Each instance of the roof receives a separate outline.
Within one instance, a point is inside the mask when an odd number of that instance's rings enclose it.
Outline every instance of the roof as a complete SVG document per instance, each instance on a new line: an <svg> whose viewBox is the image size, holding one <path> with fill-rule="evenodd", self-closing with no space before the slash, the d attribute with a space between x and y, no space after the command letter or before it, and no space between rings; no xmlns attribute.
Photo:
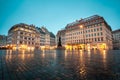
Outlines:
<svg viewBox="0 0 120 80"><path fill-rule="evenodd" d="M31 29L36 30L34 25L32 25L34 24L30 25L23 23L18 23L20 24L16 24L11 27L8 32L8 33L14 29L18 27L21 27Z"/></svg>
<svg viewBox="0 0 120 80"><path fill-rule="evenodd" d="M101 16L97 15L94 15L83 19L82 18L79 20L77 20L74 22L67 24L67 26L72 26L78 24L82 22L85 22L90 20L99 18Z"/></svg>
<svg viewBox="0 0 120 80"><path fill-rule="evenodd" d="M116 33L120 32L120 29L119 29L112 31L112 33Z"/></svg>
<svg viewBox="0 0 120 80"><path fill-rule="evenodd" d="M50 33L50 37L56 38L55 37L55 36L51 31Z"/></svg>
<svg viewBox="0 0 120 80"><path fill-rule="evenodd" d="M49 33L49 31L43 26L42 25L41 30L45 33Z"/></svg>
<svg viewBox="0 0 120 80"><path fill-rule="evenodd" d="M39 32L40 33L45 34L45 32L43 32L41 28L36 27L36 28Z"/></svg>
<svg viewBox="0 0 120 80"><path fill-rule="evenodd" d="M111 29L110 25L108 25L104 18L98 15L94 15L83 19L77 20L74 22L67 24L65 28L67 29L68 28L73 27L79 25L83 25L83 23L86 27L87 26L95 24L104 22L105 23L107 28L111 31L113 30ZM90 22L92 23L88 24L88 22ZM96 21L94 22L91 21ZM99 19L99 20L98 21L98 19Z"/></svg>
<svg viewBox="0 0 120 80"><path fill-rule="evenodd" d="M63 34L64 35L66 31L65 29L61 29L63 30L59 30L56 35L60 35Z"/></svg>

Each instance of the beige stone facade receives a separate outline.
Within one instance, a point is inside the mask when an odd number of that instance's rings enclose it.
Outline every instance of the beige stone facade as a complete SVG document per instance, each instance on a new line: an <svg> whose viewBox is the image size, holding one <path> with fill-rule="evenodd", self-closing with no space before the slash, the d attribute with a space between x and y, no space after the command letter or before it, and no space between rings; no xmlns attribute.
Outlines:
<svg viewBox="0 0 120 80"><path fill-rule="evenodd" d="M113 49L120 49L120 29L112 31L113 37Z"/></svg>
<svg viewBox="0 0 120 80"><path fill-rule="evenodd" d="M11 27L11 28L8 32L8 39L7 43L8 45L14 47L12 48L18 49L25 48L30 49L39 48L37 49L45 48L47 46L48 48L48 46L50 47L51 46L50 43L51 38L49 30L48 32L44 31L48 29L42 28L44 27L40 28L36 27L33 25L29 25L22 23L19 24L17 24ZM55 42L55 37L53 37L52 40L54 39Z"/></svg>
<svg viewBox="0 0 120 80"><path fill-rule="evenodd" d="M47 48L47 49L55 46L56 45L55 42L55 35L53 33L48 31L43 25L41 28L37 28L40 33L40 44L41 42L40 46L43 47Z"/></svg>
<svg viewBox="0 0 120 80"><path fill-rule="evenodd" d="M112 49L112 35L111 30L112 32L111 28L104 19L103 17L96 15L93 16L79 20L76 21L72 23L66 25L65 30L65 47L68 49Z"/></svg>
<svg viewBox="0 0 120 80"><path fill-rule="evenodd" d="M7 41L8 45L12 45L14 47L18 49L23 48L27 48L25 47L32 49L36 48L34 47L39 47L40 41L39 32L37 32L35 26L31 25L29 25L21 23L21 24L14 25L8 32L8 43Z"/></svg>

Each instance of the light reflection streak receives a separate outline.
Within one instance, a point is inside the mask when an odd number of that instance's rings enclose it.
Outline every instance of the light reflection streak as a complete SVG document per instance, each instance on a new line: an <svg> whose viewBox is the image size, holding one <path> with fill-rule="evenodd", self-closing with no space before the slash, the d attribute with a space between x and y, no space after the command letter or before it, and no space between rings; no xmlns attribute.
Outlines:
<svg viewBox="0 0 120 80"><path fill-rule="evenodd" d="M91 56L91 51L89 49L88 51L88 56L89 60Z"/></svg>
<svg viewBox="0 0 120 80"><path fill-rule="evenodd" d="M20 54L19 52L18 57L24 61L26 59L32 59L34 55L34 53L30 53L29 51L25 50L20 50Z"/></svg>
<svg viewBox="0 0 120 80"><path fill-rule="evenodd" d="M80 54L82 54L82 50L80 50Z"/></svg>
<svg viewBox="0 0 120 80"><path fill-rule="evenodd" d="M6 57L5 55L7 61L9 58L9 51L7 49L6 53Z"/></svg>
<svg viewBox="0 0 120 80"><path fill-rule="evenodd" d="M31 59L34 55L34 53L30 54L30 55Z"/></svg>
<svg viewBox="0 0 120 80"><path fill-rule="evenodd" d="M106 58L107 60L107 55L106 50L103 50L103 55L102 53L103 58L103 62L104 68L107 68L107 62Z"/></svg>
<svg viewBox="0 0 120 80"><path fill-rule="evenodd" d="M97 50L96 49L92 51L94 52L92 53L97 54Z"/></svg>
<svg viewBox="0 0 120 80"><path fill-rule="evenodd" d="M25 50L22 50L22 54L21 57L23 61L25 58Z"/></svg>
<svg viewBox="0 0 120 80"><path fill-rule="evenodd" d="M6 60L11 60L12 58L12 50L7 50L6 54L5 58L6 56Z"/></svg>
<svg viewBox="0 0 120 80"><path fill-rule="evenodd" d="M53 55L54 53L54 59L56 59L56 52L55 49Z"/></svg>
<svg viewBox="0 0 120 80"><path fill-rule="evenodd" d="M106 50L103 50L103 59L106 59Z"/></svg>
<svg viewBox="0 0 120 80"><path fill-rule="evenodd" d="M45 50L43 50L42 53L42 57L45 58Z"/></svg>
<svg viewBox="0 0 120 80"><path fill-rule="evenodd" d="M80 52L80 62L83 62L83 53L81 49Z"/></svg>
<svg viewBox="0 0 120 80"><path fill-rule="evenodd" d="M65 50L65 55L64 56L65 60L66 60L68 53L67 55L67 50Z"/></svg>
<svg viewBox="0 0 120 80"><path fill-rule="evenodd" d="M79 71L80 71L81 78L86 79L86 73L87 75L86 71L85 62L83 56L84 58L83 54L84 55L82 50L80 50L80 67Z"/></svg>

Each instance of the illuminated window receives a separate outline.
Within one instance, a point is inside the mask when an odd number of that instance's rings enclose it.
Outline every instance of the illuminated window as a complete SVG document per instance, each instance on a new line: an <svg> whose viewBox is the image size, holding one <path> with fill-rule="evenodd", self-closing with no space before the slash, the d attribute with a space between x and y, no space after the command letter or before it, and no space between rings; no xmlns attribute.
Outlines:
<svg viewBox="0 0 120 80"><path fill-rule="evenodd" d="M20 30L25 30L22 28L20 28Z"/></svg>

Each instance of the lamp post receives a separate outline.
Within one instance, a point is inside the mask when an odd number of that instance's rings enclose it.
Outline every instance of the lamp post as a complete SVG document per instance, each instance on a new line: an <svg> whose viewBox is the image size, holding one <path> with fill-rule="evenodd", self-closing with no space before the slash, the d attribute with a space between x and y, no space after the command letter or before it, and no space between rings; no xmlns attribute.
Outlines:
<svg viewBox="0 0 120 80"><path fill-rule="evenodd" d="M84 47L83 45L84 48L84 52L85 50L85 37L84 30L84 26L83 25L79 25L81 26L79 27L83 29L83 41Z"/></svg>

